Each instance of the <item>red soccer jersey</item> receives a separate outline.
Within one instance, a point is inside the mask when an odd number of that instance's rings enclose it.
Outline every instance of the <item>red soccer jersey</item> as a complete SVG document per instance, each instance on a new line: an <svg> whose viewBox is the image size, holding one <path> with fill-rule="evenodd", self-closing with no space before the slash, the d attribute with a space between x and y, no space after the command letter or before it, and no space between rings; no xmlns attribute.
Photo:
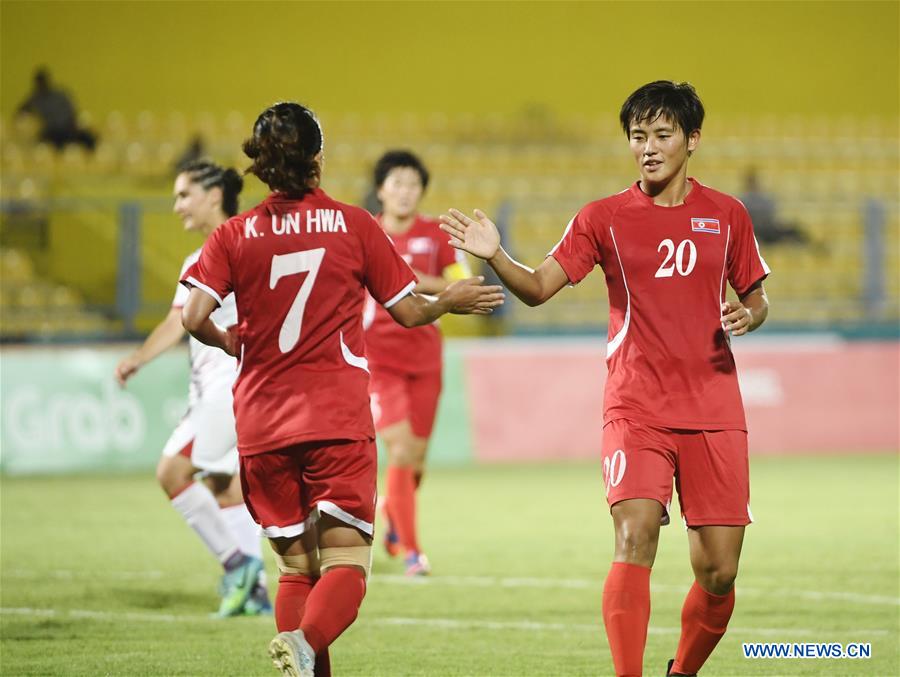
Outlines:
<svg viewBox="0 0 900 677"><path fill-rule="evenodd" d="M408 373L419 373L441 369L442 348L440 331L437 324L407 329L396 323L384 308L370 302L366 310L366 336L367 356L373 366L398 370ZM438 221L419 216L405 233L389 235L396 249L413 269L427 275L442 277L444 269L458 262L464 262L464 255L449 245L447 235L440 230Z"/></svg>
<svg viewBox="0 0 900 677"><path fill-rule="evenodd" d="M360 208L337 202L318 188L297 201L275 193L253 209L230 219L209 237L196 264L184 275L183 282L201 288L219 301L233 290L236 297L241 346L239 375L233 388L239 452L246 455L274 450L305 441L328 440L360 440L374 437L368 394L368 374L361 320L366 288L379 303L389 307L408 294L415 286L415 276L369 213Z"/></svg>
<svg viewBox="0 0 900 677"><path fill-rule="evenodd" d="M586 205L579 211L550 255L559 262L572 284L580 282L598 263L605 273L610 309L607 354L609 375L605 392L604 421L626 418L642 423L672 428L717 430L747 429L734 360L720 321L727 281L740 296L770 273L759 252L749 215L739 200L690 180L692 188L681 206L660 207L635 184L621 193Z"/></svg>

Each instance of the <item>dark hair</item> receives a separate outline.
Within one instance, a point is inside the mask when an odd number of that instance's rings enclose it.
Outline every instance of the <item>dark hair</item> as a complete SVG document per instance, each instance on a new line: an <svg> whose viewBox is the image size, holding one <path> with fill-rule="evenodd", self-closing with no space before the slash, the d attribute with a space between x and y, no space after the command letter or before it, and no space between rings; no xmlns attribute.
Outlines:
<svg viewBox="0 0 900 677"><path fill-rule="evenodd" d="M260 114L253 127L253 136L243 143L243 152L254 162L244 171L255 175L273 190L279 191L293 197L301 197L317 186L321 176L321 167L316 157L323 148L323 134L317 119L312 111L298 103L282 102L269 107Z"/></svg>
<svg viewBox="0 0 900 677"><path fill-rule="evenodd" d="M686 82L681 83L665 80L659 80L642 86L630 95L621 108L619 119L626 136L630 138L630 128L633 123L652 122L663 116L675 123L686 136L702 127L704 116L704 107L694 87Z"/></svg>
<svg viewBox="0 0 900 677"><path fill-rule="evenodd" d="M393 150L385 153L377 162L374 168L374 184L376 188L380 188L392 170L399 167L411 168L418 172L420 177L423 189L427 188L429 180L429 172L421 160L416 155L409 151L403 150Z"/></svg>
<svg viewBox="0 0 900 677"><path fill-rule="evenodd" d="M225 214L230 217L238 213L238 198L243 186L243 180L240 174L233 168L226 168L207 160L194 160L178 166L178 174L187 174L191 182L199 184L206 191L216 187L222 189L222 208Z"/></svg>

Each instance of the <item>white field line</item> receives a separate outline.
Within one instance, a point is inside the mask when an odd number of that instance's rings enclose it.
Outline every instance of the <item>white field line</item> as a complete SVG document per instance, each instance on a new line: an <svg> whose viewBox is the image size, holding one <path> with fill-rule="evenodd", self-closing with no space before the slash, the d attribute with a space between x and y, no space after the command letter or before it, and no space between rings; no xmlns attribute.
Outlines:
<svg viewBox="0 0 900 677"><path fill-rule="evenodd" d="M400 575L375 574L371 576L372 582L379 582L395 585L427 585L462 587L521 588L572 589L590 589L599 590L602 586L602 580L578 579L482 577L476 576L445 576L411 577ZM765 589L738 585L736 589L737 595L760 596L768 596L782 598L797 598L814 601L841 601L863 604L900 606L900 598L888 596L841 592L806 590L796 590L784 588ZM689 586L651 584L651 590L655 592L686 594Z"/></svg>
<svg viewBox="0 0 900 677"><path fill-rule="evenodd" d="M540 632L556 631L602 633L603 629L601 623L550 623L531 621L495 621L484 619L465 620L461 619L436 618L394 617L369 618L363 617L356 623L366 625L427 627L451 630L510 630ZM26 608L0 608L0 615L71 619L86 619L115 622L130 621L169 623L211 621L219 623L223 621L208 615L123 612L116 612L97 610L61 610L24 607ZM828 630L805 628L751 628L729 627L728 632L731 636L738 634L742 636L753 635L782 637L801 636L823 637L823 635L840 633L842 637L857 636L864 638L889 634L885 629ZM678 635L681 628L652 626L648 630L649 634L662 635ZM257 622L260 618L271 624L271 619L267 617L256 617Z"/></svg>
<svg viewBox="0 0 900 677"><path fill-rule="evenodd" d="M51 578L62 580L69 580L91 578L102 578L108 580L124 580L161 579L165 575L163 571L155 570L133 571L79 571L65 570L37 571L22 569L3 569L0 573L0 577L4 577L24 579Z"/></svg>
<svg viewBox="0 0 900 677"><path fill-rule="evenodd" d="M408 577L403 575L373 574L370 580L392 585L469 587L474 588L511 588L599 590L603 580L552 578L453 576ZM900 606L900 598L891 596L864 594L842 591L797 590L785 588L757 588L738 585L736 591L738 595L785 598L796 598L812 601L840 601L860 604ZM68 570L36 571L13 569L0 572L3 577L29 579L51 577L64 580L101 577L116 580L160 579L164 577L164 572L156 570L140 571L125 571L81 572ZM651 584L651 592L686 594L689 587L677 585Z"/></svg>

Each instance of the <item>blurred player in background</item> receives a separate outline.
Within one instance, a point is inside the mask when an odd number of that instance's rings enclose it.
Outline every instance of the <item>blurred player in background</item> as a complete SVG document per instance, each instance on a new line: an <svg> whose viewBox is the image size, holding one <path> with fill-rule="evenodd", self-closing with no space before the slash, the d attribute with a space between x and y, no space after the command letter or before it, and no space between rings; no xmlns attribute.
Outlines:
<svg viewBox="0 0 900 677"><path fill-rule="evenodd" d="M278 103L261 113L243 150L253 162L249 169L274 192L255 208L228 221L208 238L199 258L182 279L192 288L183 312L183 325L201 342L241 357L234 393L242 485L247 506L270 540L281 572L275 606L277 634L268 650L283 675L329 675L328 646L354 621L363 598L370 565L376 495L377 458L368 392L369 380L361 320L366 290L406 327L430 324L447 311L487 314L504 300L499 287L480 286L477 279L454 283L431 301L415 293L416 278L368 211L332 200L319 186L322 168L323 135L314 113L297 103ZM237 297L238 331L219 327L210 316L232 291Z"/></svg>
<svg viewBox="0 0 900 677"><path fill-rule="evenodd" d="M191 372L188 411L167 442L157 468L157 479L173 505L224 568L219 615L256 614L272 611L264 579L259 530L244 505L237 474L237 455L233 408L232 386L236 375L236 360L191 338L189 343ZM220 224L238 212L238 196L244 183L237 172L206 161L196 161L184 166L176 177L174 211L182 219L185 229L208 237ZM117 365L114 376L122 386L146 364L181 341L185 333L180 319L189 291L179 283L168 315L152 332L141 346ZM226 327L236 323L235 299L232 293L215 313L216 321ZM200 249L185 257L182 274L198 260ZM199 473L203 476L200 482L193 478Z"/></svg>
<svg viewBox="0 0 900 677"><path fill-rule="evenodd" d="M398 325L387 311L370 298L365 315L367 357L371 374L370 393L375 428L386 445L388 458L383 507L389 519L384 542L389 555L394 556L402 549L408 576L430 574L430 566L418 543L416 513L416 492L421 482L429 439L433 428L442 384L442 337L437 323L408 330ZM374 185L382 210L376 218L406 262L411 266L419 280L414 291L425 294L439 294L451 283L471 276L464 254L449 245L438 221L419 215L418 207L429 181L429 173L419 158L410 152L396 150L385 153L374 166Z"/></svg>
<svg viewBox="0 0 900 677"><path fill-rule="evenodd" d="M625 101L619 116L641 177L623 192L588 204L578 212L546 259L534 271L511 259L501 246L496 226L478 209L473 220L455 209L441 219L453 245L487 261L512 292L531 307L545 302L566 285L579 283L597 264L603 268L609 292L610 310L602 458L605 484L616 533L615 556L603 590L603 617L617 675L641 675L650 609L650 573L656 554L660 525L668 523L673 477L676 484L683 518L687 526L694 582L683 605L681 639L667 675L695 674L724 634L734 606L734 585L745 527L750 522L747 430L730 339L758 328L767 317L768 303L762 282L770 271L759 253L748 212L740 202L687 176L688 159L698 145L705 110L692 85L659 80L639 88ZM726 278L741 301L726 301Z"/></svg>

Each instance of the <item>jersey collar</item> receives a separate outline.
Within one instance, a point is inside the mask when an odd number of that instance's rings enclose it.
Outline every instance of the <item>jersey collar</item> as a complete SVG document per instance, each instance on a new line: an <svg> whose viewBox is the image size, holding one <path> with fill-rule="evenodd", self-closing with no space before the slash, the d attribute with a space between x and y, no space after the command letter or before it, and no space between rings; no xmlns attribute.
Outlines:
<svg viewBox="0 0 900 677"><path fill-rule="evenodd" d="M682 204L671 207L656 205L652 197L646 194L641 190L639 180L632 184L630 191L638 200L651 206L663 209L676 209L690 205L694 203L698 200L703 187L701 183L692 177L687 177L692 187Z"/></svg>

